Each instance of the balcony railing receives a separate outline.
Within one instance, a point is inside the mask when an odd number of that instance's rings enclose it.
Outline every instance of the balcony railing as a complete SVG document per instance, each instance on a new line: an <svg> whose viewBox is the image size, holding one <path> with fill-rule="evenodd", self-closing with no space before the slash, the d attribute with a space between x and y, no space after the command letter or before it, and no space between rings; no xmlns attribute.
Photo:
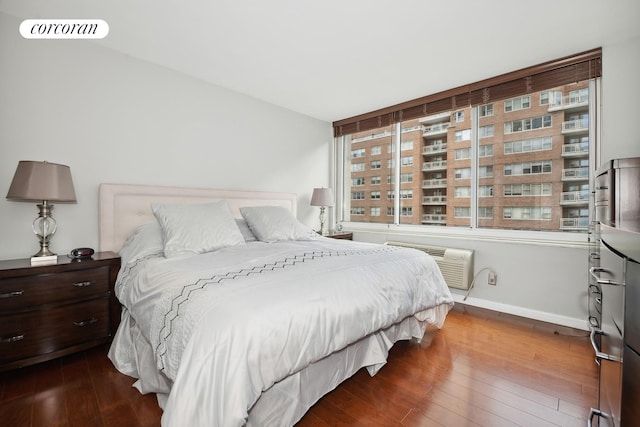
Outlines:
<svg viewBox="0 0 640 427"><path fill-rule="evenodd" d="M564 144L562 147L562 155L565 157L572 157L579 156L588 155L589 151L589 146L585 143L572 143L570 144Z"/></svg>
<svg viewBox="0 0 640 427"><path fill-rule="evenodd" d="M447 180L445 179L432 179L428 180L423 180L422 183L422 188L443 188L447 187Z"/></svg>
<svg viewBox="0 0 640 427"><path fill-rule="evenodd" d="M584 180L588 179L589 175L589 167L582 167L580 168L571 168L562 170L562 181L580 180Z"/></svg>
<svg viewBox="0 0 640 427"><path fill-rule="evenodd" d="M424 214L422 217L422 222L425 223L446 223L446 215L440 214Z"/></svg>
<svg viewBox="0 0 640 427"><path fill-rule="evenodd" d="M425 205L437 205L446 204L447 202L447 196L424 196L422 199L422 204Z"/></svg>
<svg viewBox="0 0 640 427"><path fill-rule="evenodd" d="M423 130L423 136L429 136L437 134L446 133L447 130L451 123L447 122L448 123L442 123L436 124L429 126L424 127Z"/></svg>
<svg viewBox="0 0 640 427"><path fill-rule="evenodd" d="M446 152L447 150L447 145L445 142L444 144L440 144L425 146L423 148L422 154L425 155L440 153Z"/></svg>
<svg viewBox="0 0 640 427"><path fill-rule="evenodd" d="M445 160L439 160L441 161L428 162L424 162L422 168L423 171L444 170L448 169L447 168L447 161Z"/></svg>
<svg viewBox="0 0 640 427"><path fill-rule="evenodd" d="M561 218L560 230L587 230L589 226L589 218Z"/></svg>
<svg viewBox="0 0 640 427"><path fill-rule="evenodd" d="M577 119L579 120L574 120L566 121L562 123L562 133L566 133L577 132L587 131L589 127L587 120L581 119Z"/></svg>
<svg viewBox="0 0 640 427"><path fill-rule="evenodd" d="M585 190L579 190L581 191L561 192L561 198L560 205L583 205L588 204L589 200L589 191Z"/></svg>
<svg viewBox="0 0 640 427"><path fill-rule="evenodd" d="M570 109L572 108L588 106L589 100L589 94L582 94L580 95L569 95L565 96L558 100L554 99L550 100L549 107L549 111L554 111Z"/></svg>

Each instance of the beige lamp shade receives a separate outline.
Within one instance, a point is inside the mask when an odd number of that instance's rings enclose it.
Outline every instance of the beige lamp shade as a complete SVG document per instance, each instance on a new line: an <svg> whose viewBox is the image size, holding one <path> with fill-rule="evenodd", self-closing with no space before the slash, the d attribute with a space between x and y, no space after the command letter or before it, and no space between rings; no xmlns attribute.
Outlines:
<svg viewBox="0 0 640 427"><path fill-rule="evenodd" d="M329 207L334 205L334 199L332 191L330 188L314 188L310 204L312 206L321 206L325 207L329 206Z"/></svg>
<svg viewBox="0 0 640 427"><path fill-rule="evenodd" d="M10 200L22 201L76 202L76 197L69 166L43 161L20 161L17 168L8 192L6 198Z"/></svg>

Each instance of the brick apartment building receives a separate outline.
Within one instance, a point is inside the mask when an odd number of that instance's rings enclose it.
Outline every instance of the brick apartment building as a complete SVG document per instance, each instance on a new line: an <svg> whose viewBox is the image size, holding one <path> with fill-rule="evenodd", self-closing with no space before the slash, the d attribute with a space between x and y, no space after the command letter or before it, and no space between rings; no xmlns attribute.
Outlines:
<svg viewBox="0 0 640 427"><path fill-rule="evenodd" d="M345 174L348 199L347 219L352 221L390 223L393 218L394 197L400 197L400 223L469 227L472 209L477 209L478 227L556 231L587 231L589 219L589 96L588 81L578 83L478 106L477 155L472 146L472 109L466 107L403 122L401 126L401 152L399 162L394 155L392 125L351 135L350 156ZM394 174L396 164L400 164L400 195L395 195ZM472 160L478 158L477 176L472 176ZM477 200L477 206L472 206L472 200Z"/></svg>

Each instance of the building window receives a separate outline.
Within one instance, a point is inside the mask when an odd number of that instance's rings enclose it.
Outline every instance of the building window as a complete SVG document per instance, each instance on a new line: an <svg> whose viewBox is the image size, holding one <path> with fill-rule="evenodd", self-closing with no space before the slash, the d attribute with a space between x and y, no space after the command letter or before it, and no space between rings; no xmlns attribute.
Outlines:
<svg viewBox="0 0 640 427"><path fill-rule="evenodd" d="M471 168L457 168L459 169L455 169L454 175L455 179L467 179L471 178Z"/></svg>
<svg viewBox="0 0 640 427"><path fill-rule="evenodd" d="M471 210L470 207L455 207L454 212L454 217L459 218L470 218L471 214Z"/></svg>
<svg viewBox="0 0 640 427"><path fill-rule="evenodd" d="M365 155L365 149L363 148L360 149L352 150L351 155L352 158L357 158L364 157Z"/></svg>
<svg viewBox="0 0 640 427"><path fill-rule="evenodd" d="M493 217L493 208L491 207L479 207L478 210L478 217L481 219L492 219Z"/></svg>
<svg viewBox="0 0 640 427"><path fill-rule="evenodd" d="M403 183L412 183L413 181L413 174L411 173L402 173L400 176L400 182Z"/></svg>
<svg viewBox="0 0 640 427"><path fill-rule="evenodd" d="M409 140L407 141L403 141L401 144L401 149L402 151L413 150L414 145L414 141L413 140Z"/></svg>
<svg viewBox="0 0 640 427"><path fill-rule="evenodd" d="M532 73L532 81L521 70L467 85L465 90L456 88L387 108L382 116L366 113L365 119L347 119L334 123L338 157L344 164L336 168L346 174L339 180L345 188L335 190L346 197L337 211L341 222L352 221L456 227L463 229L512 229L522 231L588 232L590 179L593 172L592 155L598 152L590 120L599 118L598 105L593 104L589 94L599 90L602 52L598 50L538 65L526 70ZM365 167L386 170L384 175L362 177ZM352 219L350 213L356 202L365 209ZM374 198L359 198L360 191ZM372 215L373 209L378 207L381 215ZM403 215L410 207L412 216ZM531 83L543 90L532 90Z"/></svg>
<svg viewBox="0 0 640 427"><path fill-rule="evenodd" d="M485 138L494 136L494 125L485 125L487 126L483 126L479 127L479 137L481 138Z"/></svg>
<svg viewBox="0 0 640 427"><path fill-rule="evenodd" d="M371 191L370 195L370 199L373 200L380 200L380 191Z"/></svg>
<svg viewBox="0 0 640 427"><path fill-rule="evenodd" d="M364 215L364 207L354 207L350 208L350 214L353 215Z"/></svg>
<svg viewBox="0 0 640 427"><path fill-rule="evenodd" d="M353 172L357 172L364 171L365 169L365 164L363 163L352 163L351 166L351 171Z"/></svg>
<svg viewBox="0 0 640 427"><path fill-rule="evenodd" d="M527 183L523 184L507 184L503 186L503 193L504 197L519 197L542 196L550 196L552 188L551 183Z"/></svg>
<svg viewBox="0 0 640 427"><path fill-rule="evenodd" d="M409 217L413 215L413 211L412 207L401 207L400 214L400 215L405 217Z"/></svg>
<svg viewBox="0 0 640 427"><path fill-rule="evenodd" d="M470 198L471 196L471 187L455 187L454 192L454 197L457 198Z"/></svg>
<svg viewBox="0 0 640 427"><path fill-rule="evenodd" d="M531 96L524 96L522 97L509 100L504 102L504 112L510 112L530 108L531 102Z"/></svg>
<svg viewBox="0 0 640 427"><path fill-rule="evenodd" d="M478 149L478 153L479 157L492 157L493 155L493 144L488 144L490 145L480 145Z"/></svg>
<svg viewBox="0 0 640 427"><path fill-rule="evenodd" d="M471 149L469 148L463 148L461 149L456 149L455 152L455 159L458 160L467 159L471 158Z"/></svg>
<svg viewBox="0 0 640 427"><path fill-rule="evenodd" d="M552 137L548 136L548 137L521 140L517 141L507 142L504 143L504 153L506 154L521 153L537 151L552 150Z"/></svg>
<svg viewBox="0 0 640 427"><path fill-rule="evenodd" d="M551 121L551 115L544 115L544 116L512 121L504 123L504 133L507 134L528 131L545 128L549 128L552 126Z"/></svg>
<svg viewBox="0 0 640 427"><path fill-rule="evenodd" d="M380 216L380 207L371 207L370 210L370 216L374 216L376 217Z"/></svg>
<svg viewBox="0 0 640 427"><path fill-rule="evenodd" d="M478 107L479 111L479 117L486 117L493 116L494 112L493 111L493 104L485 104L487 105L482 105Z"/></svg>
<svg viewBox="0 0 640 427"><path fill-rule="evenodd" d="M466 129L464 130L456 131L455 134L455 142L467 141L471 139L471 129Z"/></svg>
<svg viewBox="0 0 640 427"><path fill-rule="evenodd" d="M401 167L414 165L413 164L413 156L408 156L404 157L401 157Z"/></svg>
<svg viewBox="0 0 640 427"><path fill-rule="evenodd" d="M363 191L357 191L351 193L351 200L364 200L365 196L365 192Z"/></svg>
<svg viewBox="0 0 640 427"><path fill-rule="evenodd" d="M551 212L552 212L550 207L505 207L503 210L503 218L513 220L551 220Z"/></svg>
<svg viewBox="0 0 640 427"><path fill-rule="evenodd" d="M491 185L483 185L478 187L478 197L493 197L493 186Z"/></svg>
<svg viewBox="0 0 640 427"><path fill-rule="evenodd" d="M524 163L508 164L504 166L504 175L507 176L523 175L542 174L551 173L551 161L538 161L536 162L528 162Z"/></svg>

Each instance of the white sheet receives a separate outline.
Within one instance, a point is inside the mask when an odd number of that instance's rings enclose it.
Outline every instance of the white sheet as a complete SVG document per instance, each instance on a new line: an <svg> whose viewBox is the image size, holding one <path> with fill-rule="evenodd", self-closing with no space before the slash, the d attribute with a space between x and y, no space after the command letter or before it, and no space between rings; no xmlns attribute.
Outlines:
<svg viewBox="0 0 640 427"><path fill-rule="evenodd" d="M151 354L137 354L128 347L135 345L129 333L119 331L112 354L118 370L140 377L140 390L162 392L171 387L162 422L164 426L183 425L236 426L247 422L248 413L263 392L283 380L351 344L413 316L418 320L442 324L446 312L454 303L434 260L421 251L322 238L311 242L252 243L241 247L230 247L211 253L167 260L159 256L124 264L116 292L131 318L121 325L122 330L132 326L142 341L146 341ZM141 367L142 359L153 360L161 375L147 375L148 366ZM434 307L446 307L439 310L428 310Z"/></svg>

